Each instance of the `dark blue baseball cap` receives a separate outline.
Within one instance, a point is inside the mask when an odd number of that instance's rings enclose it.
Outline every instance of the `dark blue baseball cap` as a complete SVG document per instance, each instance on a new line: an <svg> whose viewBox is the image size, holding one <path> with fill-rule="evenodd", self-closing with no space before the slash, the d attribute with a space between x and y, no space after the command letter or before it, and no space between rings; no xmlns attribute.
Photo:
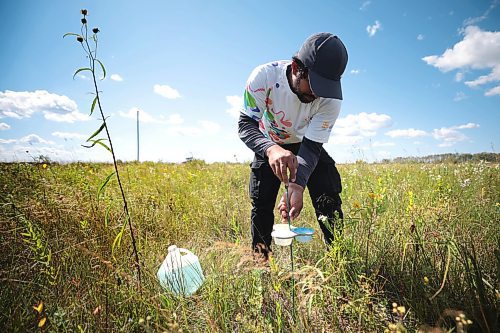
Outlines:
<svg viewBox="0 0 500 333"><path fill-rule="evenodd" d="M312 92L317 96L327 98L342 99L341 77L346 67L348 60L348 53L342 41L336 36L330 33L323 33L313 34L306 40L297 54L297 57L308 69L309 80Z"/></svg>

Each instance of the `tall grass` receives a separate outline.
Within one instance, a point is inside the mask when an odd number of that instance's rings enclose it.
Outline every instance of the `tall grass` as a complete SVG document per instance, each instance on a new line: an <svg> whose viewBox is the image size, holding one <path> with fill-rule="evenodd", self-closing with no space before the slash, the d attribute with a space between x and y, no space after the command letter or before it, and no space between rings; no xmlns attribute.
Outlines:
<svg viewBox="0 0 500 333"><path fill-rule="evenodd" d="M328 251L322 242L312 206L307 199L301 216L293 225L314 227L317 232L312 243L294 245L295 273L291 276L289 249L276 247L269 267L255 263L250 252L249 200L247 190L248 166L241 164L206 164L198 160L184 164L130 163L118 164L131 209L144 276L142 294L134 288L137 278L129 239L124 238L121 251L111 252L111 244L120 230L123 211L120 193L116 186L107 186L97 199L99 184L114 168L108 164L0 164L0 171L0 268L0 331L23 332L38 329L54 332L138 331L143 332L352 332L410 331L436 329L475 332L498 332L499 305L500 229L499 165L486 163L464 164L391 164L375 165L360 163L338 166L343 179L344 229ZM171 243L187 248L199 256L206 279L201 289L190 298L179 297L161 289L155 274ZM296 282L296 312L291 305L292 277ZM48 318L41 329L37 327L41 317ZM41 313L32 307L44 303Z"/></svg>

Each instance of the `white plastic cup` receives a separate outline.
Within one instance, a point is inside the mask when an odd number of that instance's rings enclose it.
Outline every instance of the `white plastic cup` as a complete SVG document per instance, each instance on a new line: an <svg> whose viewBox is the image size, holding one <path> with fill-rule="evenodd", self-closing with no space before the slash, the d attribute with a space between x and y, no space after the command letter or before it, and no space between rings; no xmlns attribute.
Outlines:
<svg viewBox="0 0 500 333"><path fill-rule="evenodd" d="M296 235L297 234L288 229L281 229L283 230L274 230L271 234L276 245L283 246L288 246L292 244L293 239ZM288 228L288 224L287 227Z"/></svg>
<svg viewBox="0 0 500 333"><path fill-rule="evenodd" d="M284 230L293 230L295 227L292 225L288 226L290 225L286 223L281 223L279 224L274 224L273 227L273 231Z"/></svg>

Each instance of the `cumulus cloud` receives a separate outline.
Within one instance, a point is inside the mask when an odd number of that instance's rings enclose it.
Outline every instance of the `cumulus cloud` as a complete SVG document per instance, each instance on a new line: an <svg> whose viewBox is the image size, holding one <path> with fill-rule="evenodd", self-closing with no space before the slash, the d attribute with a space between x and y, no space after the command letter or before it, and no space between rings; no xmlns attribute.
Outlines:
<svg viewBox="0 0 500 333"><path fill-rule="evenodd" d="M0 143L5 144L24 144L35 145L39 144L46 145L52 145L55 143L52 141L46 140L35 134L29 134L29 135L22 137L19 139L0 139Z"/></svg>
<svg viewBox="0 0 500 333"><path fill-rule="evenodd" d="M387 132L384 134L392 138L413 138L427 136L428 134L424 131L411 128L407 129L392 130Z"/></svg>
<svg viewBox="0 0 500 333"><path fill-rule="evenodd" d="M123 80L123 78L118 74L112 74L110 78L111 78L111 80L119 82L122 82Z"/></svg>
<svg viewBox="0 0 500 333"><path fill-rule="evenodd" d="M366 31L367 31L369 36L372 37L377 33L377 31L381 29L381 24L377 19L373 25L369 25L366 27Z"/></svg>
<svg viewBox="0 0 500 333"><path fill-rule="evenodd" d="M455 76L455 80L456 82L460 82L462 81L464 77L464 73L460 72L457 72Z"/></svg>
<svg viewBox="0 0 500 333"><path fill-rule="evenodd" d="M169 99L176 99L181 97L180 93L175 89L167 85L163 85L155 84L153 88L154 88L154 92L160 95Z"/></svg>
<svg viewBox="0 0 500 333"><path fill-rule="evenodd" d="M338 119L335 124L332 131L332 142L336 144L354 144L363 140L363 138L368 137L375 136L377 130L391 126L392 122L391 117L385 114L369 113L362 112L358 114L352 114Z"/></svg>
<svg viewBox="0 0 500 333"><path fill-rule="evenodd" d="M29 145L38 144L55 144L51 141L48 141L35 134L32 134L28 135L19 139L19 142L24 143L31 144Z"/></svg>
<svg viewBox="0 0 500 333"><path fill-rule="evenodd" d="M442 142L438 145L441 147L448 147L452 146L458 142L464 141L468 139L466 135L458 130L465 129L471 129L481 127L477 124L473 123L466 123L468 124L453 126L448 128L444 127L438 129L434 129L432 135L436 139Z"/></svg>
<svg viewBox="0 0 500 333"><path fill-rule="evenodd" d="M80 134L80 133L61 132L55 131L57 132L53 132L52 135L53 136L63 139L67 140L68 139L86 139L89 135Z"/></svg>
<svg viewBox="0 0 500 333"><path fill-rule="evenodd" d="M466 81L465 84L470 87L475 87L489 83L500 81L500 32L483 31L478 26L467 26L463 31L463 40L457 43L452 48L446 49L442 55L433 55L422 58L426 63L435 67L443 72L447 72L455 69L462 70L466 70L470 69L481 70L488 69L492 71L489 74L480 76L474 80Z"/></svg>
<svg viewBox="0 0 500 333"><path fill-rule="evenodd" d="M489 96L500 95L500 86L497 86L493 88L488 90L485 94L485 96Z"/></svg>
<svg viewBox="0 0 500 333"><path fill-rule="evenodd" d="M1 124L0 122L0 130L8 130L10 129L10 125L7 124L2 122Z"/></svg>
<svg viewBox="0 0 500 333"><path fill-rule="evenodd" d="M230 106L231 107L225 111L233 118L238 118L243 102L243 97L238 95L234 95L230 96L226 96L226 101Z"/></svg>
<svg viewBox="0 0 500 333"><path fill-rule="evenodd" d="M422 40L424 39L424 35L420 34L418 35L417 36L417 40L421 41Z"/></svg>
<svg viewBox="0 0 500 333"><path fill-rule="evenodd" d="M67 122L72 123L76 121L84 121L90 119L88 116L78 111L77 104L67 96L50 93L44 90L37 90L33 92L26 91L20 92L6 90L5 92L0 92L0 118L9 117L18 119L29 118L36 113L42 113L46 119L61 122Z"/></svg>
<svg viewBox="0 0 500 333"><path fill-rule="evenodd" d="M432 136L437 140L443 141L438 145L441 147L446 147L453 146L455 143L466 140L467 138L464 134L454 129L450 128L442 128L438 129L434 129Z"/></svg>
<svg viewBox="0 0 500 333"><path fill-rule="evenodd" d="M358 69L353 69L349 72L352 74L356 75L360 73L360 70Z"/></svg>

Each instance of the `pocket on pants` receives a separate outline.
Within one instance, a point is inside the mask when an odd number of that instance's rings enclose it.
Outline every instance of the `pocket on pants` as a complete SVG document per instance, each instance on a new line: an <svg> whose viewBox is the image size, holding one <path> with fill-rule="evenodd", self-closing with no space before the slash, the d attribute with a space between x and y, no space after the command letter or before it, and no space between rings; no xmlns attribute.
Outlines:
<svg viewBox="0 0 500 333"><path fill-rule="evenodd" d="M251 199L255 199L259 197L259 191L261 180L261 167L264 162L258 160L254 160L250 165L251 171L250 175L249 188L249 196Z"/></svg>

